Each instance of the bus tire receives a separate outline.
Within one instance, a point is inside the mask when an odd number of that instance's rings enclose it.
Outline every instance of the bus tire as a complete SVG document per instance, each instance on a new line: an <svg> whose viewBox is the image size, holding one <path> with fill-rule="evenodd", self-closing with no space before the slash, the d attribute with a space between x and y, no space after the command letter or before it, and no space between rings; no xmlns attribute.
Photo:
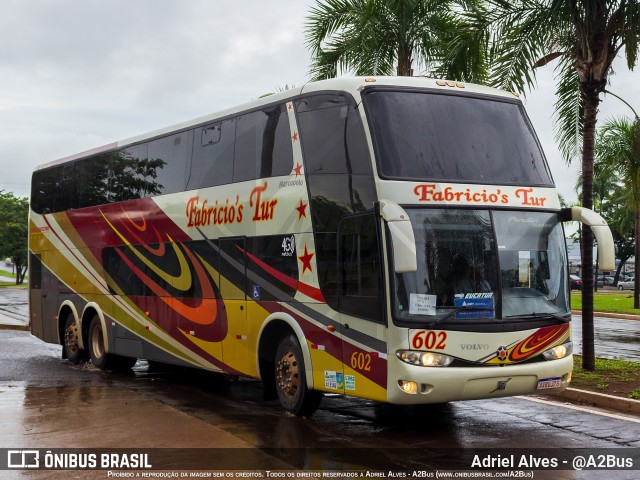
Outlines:
<svg viewBox="0 0 640 480"><path fill-rule="evenodd" d="M99 369L107 369L109 362L109 355L106 351L104 345L104 334L100 320L98 316L94 315L90 323L87 339L89 354L92 364Z"/></svg>
<svg viewBox="0 0 640 480"><path fill-rule="evenodd" d="M79 346L79 329L74 317L73 313L69 312L66 319L63 335L63 358L67 358L72 364L80 364L86 357L86 352Z"/></svg>
<svg viewBox="0 0 640 480"><path fill-rule="evenodd" d="M94 366L102 370L107 370L128 371L134 366L137 360L136 358L128 357L107 353L104 346L104 334L99 317L96 314L92 319L89 328L87 341L88 345L90 359Z"/></svg>
<svg viewBox="0 0 640 480"><path fill-rule="evenodd" d="M303 355L298 341L294 335L288 335L281 340L276 351L275 364L275 384L278 397L281 404L284 409L298 416L311 416L319 406L322 396L320 392L311 390L307 388Z"/></svg>

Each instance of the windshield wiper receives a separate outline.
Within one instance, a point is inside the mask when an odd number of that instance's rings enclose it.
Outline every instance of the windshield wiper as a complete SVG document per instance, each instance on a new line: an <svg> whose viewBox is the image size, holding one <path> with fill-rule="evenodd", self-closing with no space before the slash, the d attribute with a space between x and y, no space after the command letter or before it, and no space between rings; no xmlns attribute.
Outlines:
<svg viewBox="0 0 640 480"><path fill-rule="evenodd" d="M535 313L517 315L513 315L506 318L538 318L542 320L554 319L562 322L563 323L571 323L571 316L567 317L554 313Z"/></svg>
<svg viewBox="0 0 640 480"><path fill-rule="evenodd" d="M435 326L448 319L452 317L456 314L461 311L493 311L493 308L483 307L476 307L468 305L462 305L454 308L444 316L437 319L426 326L431 329Z"/></svg>

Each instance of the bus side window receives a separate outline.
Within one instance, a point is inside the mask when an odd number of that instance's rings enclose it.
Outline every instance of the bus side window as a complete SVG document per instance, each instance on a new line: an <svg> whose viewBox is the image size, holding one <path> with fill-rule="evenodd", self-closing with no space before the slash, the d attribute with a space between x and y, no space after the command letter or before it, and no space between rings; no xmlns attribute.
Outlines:
<svg viewBox="0 0 640 480"><path fill-rule="evenodd" d="M200 127L195 129L193 137L193 149L190 172L187 184L187 190L196 189L232 183L235 142L236 119L229 119L221 122Z"/></svg>
<svg viewBox="0 0 640 480"><path fill-rule="evenodd" d="M301 131L302 144L304 153L305 170L307 174L319 173L324 174L353 174L372 175L371 158L369 154L363 126L360 117L353 101L346 96L335 94L318 94L296 101L296 112Z"/></svg>
<svg viewBox="0 0 640 480"><path fill-rule="evenodd" d="M154 172L157 176L156 181L162 194L166 194L184 191L186 185L187 165L187 157L190 152L190 136L191 132L183 132L157 139L149 143L148 152L149 166L154 168Z"/></svg>
<svg viewBox="0 0 640 480"><path fill-rule="evenodd" d="M347 215L372 209L376 198L375 186L373 180L371 159L360 114L351 96L337 93L320 93L307 96L295 101L295 107L311 203L310 208L314 231L319 285L325 299L332 308L339 309L339 293L340 273L337 258L339 241L337 233L339 223Z"/></svg>
<svg viewBox="0 0 640 480"><path fill-rule="evenodd" d="M109 154L101 154L80 162L78 175L79 179L79 201L80 207L89 207L109 203L109 192L108 188L109 184Z"/></svg>
<svg viewBox="0 0 640 480"><path fill-rule="evenodd" d="M62 165L62 169L60 181L60 187L57 195L58 205L56 205L58 210L67 210L74 209L79 207L79 184L77 180L78 162L67 163Z"/></svg>
<svg viewBox="0 0 640 480"><path fill-rule="evenodd" d="M51 213L56 211L55 193L57 189L57 177L60 173L60 167L54 167L34 172L32 179L32 190L31 207L36 213L43 214Z"/></svg>
<svg viewBox="0 0 640 480"><path fill-rule="evenodd" d="M381 283L381 269L380 254L374 214L368 214L344 218L339 227L339 260L341 277L339 303L339 308L341 312L378 322L382 322Z"/></svg>
<svg viewBox="0 0 640 480"><path fill-rule="evenodd" d="M250 255L247 259L247 294L252 301L290 301L296 294L298 282L298 259L296 251L295 236L291 234L251 237L246 239L246 248Z"/></svg>
<svg viewBox="0 0 640 480"><path fill-rule="evenodd" d="M235 154L233 181L237 182L282 175L289 175L293 167L293 161L288 116L285 108L281 104L271 107L241 115L237 119Z"/></svg>

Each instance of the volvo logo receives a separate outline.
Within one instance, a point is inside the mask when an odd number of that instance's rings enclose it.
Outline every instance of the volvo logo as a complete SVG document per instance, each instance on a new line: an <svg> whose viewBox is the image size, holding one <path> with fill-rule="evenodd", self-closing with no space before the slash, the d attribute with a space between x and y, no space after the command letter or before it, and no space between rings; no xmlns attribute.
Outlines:
<svg viewBox="0 0 640 480"><path fill-rule="evenodd" d="M460 346L462 350L487 350L491 347L487 344L461 344Z"/></svg>

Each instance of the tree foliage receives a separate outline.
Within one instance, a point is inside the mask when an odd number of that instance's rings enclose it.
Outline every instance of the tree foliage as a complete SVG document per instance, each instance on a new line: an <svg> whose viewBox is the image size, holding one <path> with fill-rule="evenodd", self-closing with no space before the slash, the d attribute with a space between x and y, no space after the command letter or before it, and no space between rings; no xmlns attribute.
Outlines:
<svg viewBox="0 0 640 480"><path fill-rule="evenodd" d="M596 154L597 164L609 170L609 175L623 184L619 186L618 193L620 200L628 214L620 214L618 226L621 229L633 222L635 229L635 238L639 238L640 232L640 118L636 117L634 122L624 118L613 119L606 123L600 130L596 147ZM634 308L640 308L640 269L636 268L634 295ZM640 259L640 242L635 241L635 259ZM633 221L629 219L629 214L633 215Z"/></svg>
<svg viewBox="0 0 640 480"><path fill-rule="evenodd" d="M455 48L455 53L450 53L450 69L456 69L460 80L482 79L487 64L483 45L466 37L464 42L459 40L462 36L476 34L469 28L465 28L464 18L460 15L462 2L447 0L322 0L311 10L306 25L306 42L312 53L311 78L315 80L335 77L341 72L351 72L357 75L389 75L410 76L414 74L414 65L429 73L440 69L446 51Z"/></svg>
<svg viewBox="0 0 640 480"><path fill-rule="evenodd" d="M22 284L24 279L28 263L28 220L29 204L27 198L17 198L11 193L6 193L0 189L0 258L11 258L16 268L16 284Z"/></svg>

